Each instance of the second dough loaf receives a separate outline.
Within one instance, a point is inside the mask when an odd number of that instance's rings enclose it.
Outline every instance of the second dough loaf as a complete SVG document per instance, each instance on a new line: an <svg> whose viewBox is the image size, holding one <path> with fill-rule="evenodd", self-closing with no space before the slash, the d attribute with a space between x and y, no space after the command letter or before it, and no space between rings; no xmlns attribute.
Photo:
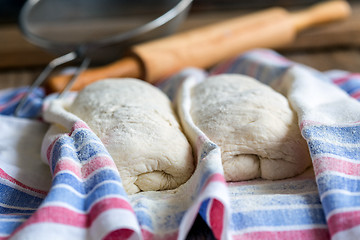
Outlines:
<svg viewBox="0 0 360 240"><path fill-rule="evenodd" d="M291 177L301 173L312 164L306 142L302 137L297 122L297 115L290 107L287 99L268 86L256 80L246 76L235 74L224 74L211 77L194 87L191 93L191 116L195 124L215 143L221 148L223 166L226 180L231 181L247 180L259 177L273 180Z"/></svg>

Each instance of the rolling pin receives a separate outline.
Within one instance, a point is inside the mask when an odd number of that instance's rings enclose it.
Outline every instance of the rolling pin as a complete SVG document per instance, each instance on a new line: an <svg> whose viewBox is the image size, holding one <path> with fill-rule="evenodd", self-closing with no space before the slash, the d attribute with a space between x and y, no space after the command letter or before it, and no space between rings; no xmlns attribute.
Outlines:
<svg viewBox="0 0 360 240"><path fill-rule="evenodd" d="M351 11L349 4L345 1L336 0L323 2L301 11L291 13L281 7L276 7L228 20L218 23L173 35L133 46L130 50L130 55L108 65L88 69L81 73L71 89L78 90L95 81L106 78L130 77L139 78L154 84L175 73L187 67L208 68L224 60L235 56L247 50L255 48L275 48L291 43L298 32L315 25L347 18ZM63 90L72 75L56 75L47 80L47 87L51 92Z"/></svg>

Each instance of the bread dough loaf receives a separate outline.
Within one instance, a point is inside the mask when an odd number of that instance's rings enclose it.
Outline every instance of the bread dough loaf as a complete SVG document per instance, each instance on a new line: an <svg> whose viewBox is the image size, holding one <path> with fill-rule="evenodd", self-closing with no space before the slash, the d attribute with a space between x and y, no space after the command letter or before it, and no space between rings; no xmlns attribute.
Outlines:
<svg viewBox="0 0 360 240"><path fill-rule="evenodd" d="M112 157L119 171L125 190L130 194L142 191L173 189L187 181L193 172L194 164L191 147L182 131L172 108L171 102L165 94L155 87L143 81L135 79L108 79L93 83L80 92L74 101L69 110L86 122L95 134L100 138Z"/></svg>
<svg viewBox="0 0 360 240"><path fill-rule="evenodd" d="M226 180L231 181L247 180L259 177L273 180L291 177L301 173L311 164L308 148L306 142L302 137L297 122L297 114L292 111L286 98L268 86L256 80L246 76L235 74L224 74L211 77L193 88L191 94L191 116L195 124L215 143L221 148L222 160Z"/></svg>

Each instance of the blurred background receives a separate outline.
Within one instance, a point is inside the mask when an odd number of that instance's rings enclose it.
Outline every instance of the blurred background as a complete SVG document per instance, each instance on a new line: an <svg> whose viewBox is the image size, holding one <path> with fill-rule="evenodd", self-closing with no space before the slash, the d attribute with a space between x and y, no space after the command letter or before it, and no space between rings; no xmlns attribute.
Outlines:
<svg viewBox="0 0 360 240"><path fill-rule="evenodd" d="M360 55L358 49L360 45L360 1L356 0L349 0L352 6L353 13L350 19L344 22L339 22L306 30L299 35L294 43L277 50L282 54L291 59L314 67L319 70L327 70L335 67L351 71L359 71L360 67ZM16 69L41 68L55 57L54 55L37 46L29 43L22 35L18 27L18 18L19 12L26 0L0 0L0 71L2 72ZM194 0L191 10L187 19L180 27L179 31L186 30L209 24L274 6L280 6L292 10L301 9L310 5L322 1L316 0L253 0L249 1L241 0Z"/></svg>
<svg viewBox="0 0 360 240"><path fill-rule="evenodd" d="M248 10L252 10L274 6L280 6L289 8L305 6L311 4L321 1L319 0L253 0L249 1L243 0L194 0L193 4L192 11L208 11L233 10L234 8ZM24 0L0 0L0 23L3 24L8 23L12 23L16 22L20 10L23 5L26 1ZM352 1L357 1L355 0L349 0Z"/></svg>

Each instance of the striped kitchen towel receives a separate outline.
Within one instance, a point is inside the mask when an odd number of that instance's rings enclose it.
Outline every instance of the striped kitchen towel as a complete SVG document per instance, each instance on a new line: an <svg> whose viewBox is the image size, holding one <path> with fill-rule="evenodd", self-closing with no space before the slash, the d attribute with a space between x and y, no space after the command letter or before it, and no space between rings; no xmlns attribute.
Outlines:
<svg viewBox="0 0 360 240"><path fill-rule="evenodd" d="M0 209L0 239L8 239L10 235L14 235L17 230L22 225L35 213L49 191L51 183L51 175L48 166L40 161L40 151L43 138L48 128L48 124L38 121L2 115L0 115Z"/></svg>
<svg viewBox="0 0 360 240"><path fill-rule="evenodd" d="M88 237L92 239L185 239L199 211L204 216L217 239L227 239L228 235L229 203L226 185L223 175L219 148L204 136L196 136L197 154L198 158L196 170L188 182L174 190L155 192L142 192L127 196L123 188L119 174L111 157L95 134L91 130L81 119L66 110L73 100L72 96L68 98L51 100L51 104L43 103L47 107L43 115L45 121L53 123L44 139L42 150L43 157L48 163L53 176L53 184L48 195L40 206L38 211L22 226L24 230L29 227L35 228L46 223L53 223L47 227L53 234L59 231L68 233L66 238L77 235L77 239L84 239ZM57 213L50 220L42 216L41 211ZM37 231L33 231L34 237L41 238ZM37 217L39 213L38 221L32 219ZM18 236L23 231L19 230ZM182 77L187 78L188 74Z"/></svg>
<svg viewBox="0 0 360 240"><path fill-rule="evenodd" d="M44 122L7 116L0 117L0 128L8 129L0 143L0 188L0 238L6 239L185 239L198 212L218 239L357 239L360 234L360 204L358 164L359 160L359 133L360 103L355 99L359 97L360 75L337 70L321 73L306 66L289 61L277 53L266 49L257 49L223 63L211 70L209 74L234 73L250 75L271 86L286 96L299 117L299 127L308 143L314 166L298 177L278 181L256 180L231 183L225 183L222 172L220 150L196 126L187 121L194 135L188 137L194 142L198 164L194 174L187 183L175 191L149 192L128 195L123 191L122 183L111 157L97 137L82 120L67 112L64 101L55 100L48 106L49 96L43 104L43 97L37 98L38 106L46 106L44 119L54 124L50 127ZM198 69L187 69L158 86L173 99L180 86L188 87L206 79L207 73ZM16 100L8 104L17 94L15 89L0 93L0 104L8 115L12 114ZM40 161L40 145L43 138L42 155L48 165ZM188 111L191 104L185 101L183 110ZM30 146L26 150L18 146Z"/></svg>
<svg viewBox="0 0 360 240"><path fill-rule="evenodd" d="M312 159L318 195L314 194L314 188L300 189L297 194L293 192L299 182L285 181L291 184L286 187L276 188L280 183L272 183L268 186L264 185L258 197L259 191L252 190L249 197L251 206L246 208L241 198L246 198L243 194L232 199L235 205L232 218L235 232L235 238L242 239L252 236L257 239L266 239L270 238L287 239L294 237L301 239L358 239L360 235L360 196L359 192L360 180L360 103L355 99L359 99L360 81L359 74L336 70L322 73L303 65L292 62L272 51L264 49L260 49L255 51L251 51L214 69L213 74L221 72L246 74L252 76L265 83L269 84L275 89L287 96L293 108L298 114L299 124L303 137L307 140ZM233 196L237 195L239 188L230 188ZM246 184L248 188L256 188L253 182ZM280 189L290 188L279 195ZM270 191L263 190L270 187Z"/></svg>
<svg viewBox="0 0 360 240"><path fill-rule="evenodd" d="M20 87L15 89L6 89L0 91L0 114L5 115L13 115L17 106L18 106L19 102L25 95L29 87ZM35 88L29 95L26 99L25 103L21 109L18 113L18 117L29 118L34 118L38 117L41 113L42 103L45 96L45 91L41 88Z"/></svg>

